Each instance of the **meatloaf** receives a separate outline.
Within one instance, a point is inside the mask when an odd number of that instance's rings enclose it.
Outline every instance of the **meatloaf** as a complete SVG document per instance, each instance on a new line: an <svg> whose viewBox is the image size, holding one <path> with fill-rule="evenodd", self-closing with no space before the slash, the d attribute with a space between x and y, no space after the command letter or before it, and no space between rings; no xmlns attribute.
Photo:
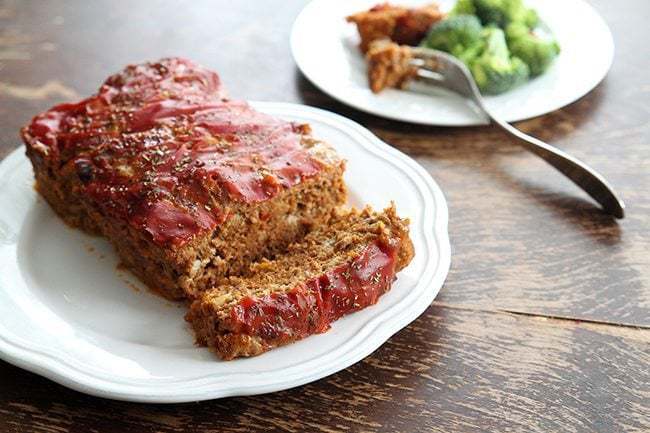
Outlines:
<svg viewBox="0 0 650 433"><path fill-rule="evenodd" d="M402 45L418 45L425 35L432 24L446 17L435 2L430 4L415 8L410 8L383 3L377 5L366 11L356 13L347 17L347 21L356 24L361 39L360 48L365 53L373 41L381 39L388 39Z"/></svg>
<svg viewBox="0 0 650 433"><path fill-rule="evenodd" d="M380 39L372 42L366 55L368 70L368 79L371 90L376 94L387 88L402 88L406 86L410 80L417 75L417 68L411 65L411 61L413 58L412 48L408 46L401 46L387 39Z"/></svg>
<svg viewBox="0 0 650 433"><path fill-rule="evenodd" d="M257 355L274 348L329 329L332 322L345 315L375 304L380 296L389 290L397 272L409 264L414 254L413 247L408 234L408 221L399 218L393 206L378 214L367 208L362 211L335 211L329 224L311 232L302 240L289 246L287 252L273 260L262 260L252 265L250 273L244 277L230 277L221 284L203 293L192 304L186 318L191 324L196 334L198 343L209 346L223 359Z"/></svg>
<svg viewBox="0 0 650 433"><path fill-rule="evenodd" d="M156 62L129 66L106 80L97 93L82 101L58 105L35 117L21 132L35 173L37 189L56 212L69 224L106 237L114 244L123 263L150 286L171 299L190 298L224 278L245 273L252 261L272 256L303 236L313 227L327 224L334 208L345 202L344 163L330 146L311 136L309 126L281 120L257 111L245 102L228 99L217 74L185 59L167 58Z"/></svg>

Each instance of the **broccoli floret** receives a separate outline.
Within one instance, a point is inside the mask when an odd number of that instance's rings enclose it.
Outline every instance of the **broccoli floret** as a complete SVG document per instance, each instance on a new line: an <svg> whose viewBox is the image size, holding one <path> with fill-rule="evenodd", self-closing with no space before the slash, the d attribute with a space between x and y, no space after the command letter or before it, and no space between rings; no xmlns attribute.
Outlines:
<svg viewBox="0 0 650 433"><path fill-rule="evenodd" d="M472 73L481 92L487 94L499 94L509 90L521 84L526 81L529 75L529 68L522 60L516 57L511 57L506 44L505 34L501 29L493 27L487 27L484 31L485 44L483 50L479 56L469 62L469 68Z"/></svg>
<svg viewBox="0 0 650 433"><path fill-rule="evenodd" d="M459 13L457 9L463 13L472 14L476 15L481 21L483 25L495 25L504 29L509 24L515 22L524 24L530 28L535 27L538 23L538 17L535 11L526 7L521 0L459 0L451 14Z"/></svg>
<svg viewBox="0 0 650 433"><path fill-rule="evenodd" d="M520 22L525 25L529 28L532 29L539 25L541 22L537 13L534 9L527 8L526 12L522 18L522 21L511 21L514 22Z"/></svg>
<svg viewBox="0 0 650 433"><path fill-rule="evenodd" d="M464 64L468 65L477 57L482 53L485 47L485 42L482 38L471 45L467 47L462 51L454 54L454 56L461 60Z"/></svg>
<svg viewBox="0 0 650 433"><path fill-rule="evenodd" d="M476 15L476 11L473 0L458 0L453 8L450 12L449 16L466 15Z"/></svg>
<svg viewBox="0 0 650 433"><path fill-rule="evenodd" d="M461 58L464 52L482 43L482 26L477 17L470 15L457 15L452 16L433 25L421 45L429 48L436 49L450 53L455 56Z"/></svg>
<svg viewBox="0 0 650 433"><path fill-rule="evenodd" d="M545 34L539 30L534 32L528 29L524 24L518 23L511 23L506 29L506 34L509 48L512 54L518 57L528 65L531 76L537 76L545 72L560 52L560 48L556 40L548 33Z"/></svg>

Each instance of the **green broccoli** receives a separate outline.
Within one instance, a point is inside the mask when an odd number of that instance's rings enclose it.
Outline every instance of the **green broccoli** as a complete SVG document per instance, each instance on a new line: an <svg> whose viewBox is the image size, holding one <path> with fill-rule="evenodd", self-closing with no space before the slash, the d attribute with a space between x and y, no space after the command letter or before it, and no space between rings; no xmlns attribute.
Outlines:
<svg viewBox="0 0 650 433"><path fill-rule="evenodd" d="M509 24L514 22L524 24L530 28L535 27L538 23L538 16L534 10L526 7L521 0L458 0L450 15L465 14L469 14L476 15L481 21L483 25L495 25L504 29Z"/></svg>
<svg viewBox="0 0 650 433"><path fill-rule="evenodd" d="M485 46L479 56L469 61L468 66L481 92L487 94L499 94L509 90L521 84L527 80L529 75L529 68L522 60L517 57L511 56L507 46L504 32L500 29L495 27L487 27L484 31Z"/></svg>
<svg viewBox="0 0 650 433"><path fill-rule="evenodd" d="M470 15L456 15L441 21L433 25L430 29L426 37L421 44L422 46L447 52L457 57L462 58L464 53L469 50L476 50L482 43L482 26L477 17Z"/></svg>
<svg viewBox="0 0 650 433"><path fill-rule="evenodd" d="M511 23L506 29L506 33L508 45L512 54L523 60L528 66L531 76L537 76L545 72L560 52L560 48L556 40L548 33L545 34L540 31L532 31L523 24L519 23Z"/></svg>
<svg viewBox="0 0 650 433"><path fill-rule="evenodd" d="M544 27L534 10L526 7L522 0L457 0L448 18L434 25L422 45L451 53L465 63L472 73L481 91L487 94L495 94L502 93L526 81L529 76L537 76L546 71L559 52L559 46L548 30L544 35ZM481 24L486 26L481 30Z"/></svg>
<svg viewBox="0 0 650 433"><path fill-rule="evenodd" d="M451 16L462 15L476 15L476 11L473 0L457 0L457 1L454 7L451 11L449 15Z"/></svg>

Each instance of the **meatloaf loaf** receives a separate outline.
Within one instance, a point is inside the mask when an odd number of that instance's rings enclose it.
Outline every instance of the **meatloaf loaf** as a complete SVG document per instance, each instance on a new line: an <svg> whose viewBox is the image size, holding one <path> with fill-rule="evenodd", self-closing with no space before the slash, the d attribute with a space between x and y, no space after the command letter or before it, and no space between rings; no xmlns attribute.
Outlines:
<svg viewBox="0 0 650 433"><path fill-rule="evenodd" d="M305 235L312 227L327 224L333 208L346 201L343 179L344 163L328 145L311 136L309 126L281 120L257 111L245 102L228 100L217 74L184 59L168 58L156 62L129 66L119 73L108 78L95 95L78 102L58 105L37 116L21 131L35 174L38 190L56 212L69 224L106 237L114 244L124 264L150 286L171 299L193 297L207 287L214 286L223 278L245 272L251 261L274 254Z"/></svg>
<svg viewBox="0 0 650 433"><path fill-rule="evenodd" d="M256 355L315 333L321 333L328 330L332 322L343 316L376 303L379 297L389 290L397 272L409 264L414 254L413 247L408 234L408 221L399 218L393 206L380 213L376 213L367 208L362 211L335 211L329 225L310 232L303 240L289 246L287 252L273 260L263 260L254 264L249 275L245 277L231 277L216 287L203 293L192 304L186 317L195 331L198 343L209 346L223 359Z"/></svg>

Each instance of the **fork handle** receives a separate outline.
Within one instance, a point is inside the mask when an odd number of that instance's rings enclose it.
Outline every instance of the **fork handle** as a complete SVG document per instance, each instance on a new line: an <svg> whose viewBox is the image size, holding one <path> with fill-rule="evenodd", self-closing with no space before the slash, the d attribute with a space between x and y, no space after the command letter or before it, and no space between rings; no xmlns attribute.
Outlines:
<svg viewBox="0 0 650 433"><path fill-rule="evenodd" d="M568 154L536 138L524 133L506 122L492 115L489 111L485 110L493 122L512 135L520 139L520 144L528 150L536 154L568 178L601 205L606 212L620 219L624 218L625 204L617 195L602 175L584 163Z"/></svg>
<svg viewBox="0 0 650 433"><path fill-rule="evenodd" d="M525 148L540 157L568 178L588 194L603 207L604 211L618 218L624 218L625 205L604 178L598 172L572 156L538 139L524 133L491 113L484 103L480 92L470 72L463 63L449 54L424 48L418 48L413 51L415 58L411 64L417 69L417 78L441 86L473 101L480 110L495 123L506 131L519 139L519 143Z"/></svg>

